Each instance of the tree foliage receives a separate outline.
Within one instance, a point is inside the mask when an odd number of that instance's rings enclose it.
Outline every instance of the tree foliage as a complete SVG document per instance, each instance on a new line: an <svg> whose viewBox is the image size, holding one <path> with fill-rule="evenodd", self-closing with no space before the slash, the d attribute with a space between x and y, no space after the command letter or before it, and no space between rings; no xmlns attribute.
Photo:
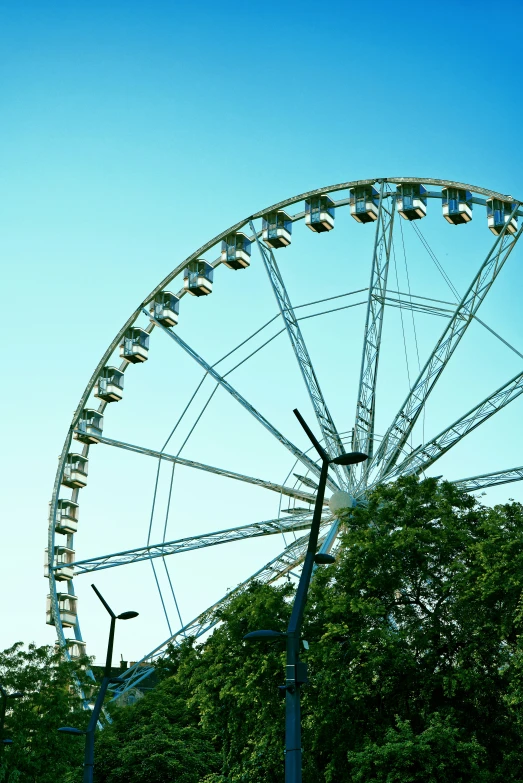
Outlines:
<svg viewBox="0 0 523 783"><path fill-rule="evenodd" d="M377 489L366 507L358 508L347 521L335 566L318 569L309 594L304 633L311 647L303 656L309 667L310 685L303 690L304 778L306 782L405 783L410 781L496 783L522 780L519 759L523 751L523 727L521 721L523 645L520 635L523 616L523 508L515 502L489 509L448 483L408 478ZM253 584L221 611L222 623L200 647L189 642L171 653L163 674L191 716L190 723L215 748L207 777L186 779L211 783L272 783L283 778L284 702L279 698L277 686L283 682L284 652L282 642L243 643L244 633L259 628L285 629L289 614L292 588ZM144 698L137 708L124 708L136 717L148 702L151 711L163 692L161 688ZM135 780L163 781L162 775ZM99 742L108 742L114 726Z"/></svg>
<svg viewBox="0 0 523 783"><path fill-rule="evenodd" d="M386 781L426 779L437 781L521 780L520 766L514 763L523 750L520 711L521 616L523 577L523 508L517 503L485 509L473 498L447 483L409 478L377 489L366 509L358 509L349 522L336 569L318 573L309 607L309 632L318 642L310 649L314 684L309 693L305 746L309 748L309 779ZM313 717L321 714L320 725Z"/></svg>
<svg viewBox="0 0 523 783"><path fill-rule="evenodd" d="M0 653L0 681L7 692L22 691L23 698L10 701L6 720L5 733L14 743L5 748L0 761L0 782L5 783L66 783L73 780L83 761L83 747L81 739L58 734L59 726L70 725L85 729L88 716L73 684L76 677L83 683L86 674L80 663L65 662L54 647L29 645L26 649L20 642Z"/></svg>
<svg viewBox="0 0 523 783"><path fill-rule="evenodd" d="M515 783L522 780L523 734L523 507L514 501L490 509L448 483L408 478L380 488L346 520L335 566L318 568L310 589L303 634L310 647L302 652L309 668L310 684L302 690L304 781L310 783ZM286 629L293 593L291 583L273 587L254 583L220 610L220 623L201 645L189 639L167 656L160 671L160 684L134 705L112 709L113 723L97 736L95 780L105 783L272 783L283 780L284 704L277 687L284 679L285 655L283 641L243 642L245 633L261 628ZM19 750L12 749L9 783L55 780L73 783L77 760L71 751L69 777L66 760L76 738L58 738L54 728L61 724L83 725L80 713L70 714L65 670L58 668L51 687L45 680L40 712L24 701L18 719ZM52 756L60 754L63 771L45 779L41 732L50 737ZM12 687L21 688L21 671L13 670ZM17 647L3 655L15 659Z"/></svg>

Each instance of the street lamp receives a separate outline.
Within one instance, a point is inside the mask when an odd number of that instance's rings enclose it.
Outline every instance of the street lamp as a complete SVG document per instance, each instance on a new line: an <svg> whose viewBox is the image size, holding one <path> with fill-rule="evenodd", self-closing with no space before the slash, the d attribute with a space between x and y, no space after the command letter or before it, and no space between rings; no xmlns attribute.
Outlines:
<svg viewBox="0 0 523 783"><path fill-rule="evenodd" d="M317 440L297 409L294 413L319 455L322 463L307 551L298 586L288 627L286 633L270 630L258 630L245 635L244 639L259 640L286 637L286 681L282 689L285 693L286 703L285 736L286 747L285 760L285 783L301 783L302 777L300 687L307 682L306 664L299 660L300 636L306 600L314 565L331 564L336 559L331 555L324 553L316 553L329 465L334 464L347 466L365 461L369 456L360 452L347 453L331 459Z"/></svg>
<svg viewBox="0 0 523 783"><path fill-rule="evenodd" d="M76 735L84 734L86 738L85 743L84 766L83 783L92 783L94 766L94 747L95 731L101 712L105 695L109 684L121 681L120 677L111 677L112 659L115 628L116 620L127 620L137 617L138 613L134 611L128 611L116 616L93 583L92 588L109 614L111 619L110 626L106 660L103 679L91 715L87 729L83 731L72 727L62 727L58 729L59 732Z"/></svg>
<svg viewBox="0 0 523 783"><path fill-rule="evenodd" d="M12 740L4 737L4 726L8 699L13 699L20 698L24 695L20 692L15 692L8 694L0 684L0 754L1 754L5 745L12 744Z"/></svg>

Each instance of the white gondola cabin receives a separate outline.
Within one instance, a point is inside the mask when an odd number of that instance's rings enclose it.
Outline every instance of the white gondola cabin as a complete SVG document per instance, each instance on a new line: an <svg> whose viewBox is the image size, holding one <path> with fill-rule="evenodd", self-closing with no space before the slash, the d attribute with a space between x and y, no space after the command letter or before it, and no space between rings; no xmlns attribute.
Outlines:
<svg viewBox="0 0 523 783"><path fill-rule="evenodd" d="M64 627L72 627L76 625L77 617L77 605L78 597L66 593L58 593L57 596L60 618L61 622ZM50 625L55 625L55 621L52 610L51 601L51 596L47 595L46 614L46 623Z"/></svg>
<svg viewBox="0 0 523 783"><path fill-rule="evenodd" d="M71 660L78 660L86 656L86 644L84 641L80 641L76 639L66 639L66 645Z"/></svg>
<svg viewBox="0 0 523 783"><path fill-rule="evenodd" d="M124 373L115 367L107 366L102 369L101 374L96 383L94 389L94 396L109 403L121 400L123 395L124 381Z"/></svg>
<svg viewBox="0 0 523 783"><path fill-rule="evenodd" d="M442 205L443 217L450 223L457 225L472 221L472 194L467 190L451 187L442 189Z"/></svg>
<svg viewBox="0 0 523 783"><path fill-rule="evenodd" d="M213 267L203 259L199 259L194 261L189 262L188 266L184 269L184 289L196 297L207 295L212 293L213 285Z"/></svg>
<svg viewBox="0 0 523 783"><path fill-rule="evenodd" d="M66 460L61 483L65 486L72 488L81 488L85 487L87 483L88 465L88 458L80 454L74 453L68 453Z"/></svg>
<svg viewBox="0 0 523 783"><path fill-rule="evenodd" d="M361 223L368 223L376 220L378 216L379 200L379 195L375 188L369 185L365 185L356 187L350 190L350 213L355 220Z"/></svg>
<svg viewBox="0 0 523 783"><path fill-rule="evenodd" d="M179 298L168 291L162 291L156 295L153 301L150 305L150 312L156 320L164 326L169 327L177 325L179 316Z"/></svg>
<svg viewBox="0 0 523 783"><path fill-rule="evenodd" d="M426 216L427 208L427 192L423 185L416 183L406 183L397 185L396 204L397 210L403 218L410 221L420 219Z"/></svg>
<svg viewBox="0 0 523 783"><path fill-rule="evenodd" d="M262 238L266 245L274 249L285 247L291 244L292 221L288 214L281 210L264 215L262 221Z"/></svg>
<svg viewBox="0 0 523 783"><path fill-rule="evenodd" d="M132 363L140 363L148 360L149 342L149 336L148 332L138 327L131 327L126 330L120 345L120 357Z"/></svg>
<svg viewBox="0 0 523 783"><path fill-rule="evenodd" d="M92 444L97 444L102 436L103 422L103 415L95 409L84 409L77 424L77 430L74 435L76 439L82 442Z"/></svg>
<svg viewBox="0 0 523 783"><path fill-rule="evenodd" d="M326 194L309 198L305 202L305 223L314 232L319 233L329 231L334 228L335 211L334 202Z"/></svg>
<svg viewBox="0 0 523 783"><path fill-rule="evenodd" d="M250 264L251 250L251 242L247 236L241 232L227 236L222 242L221 249L221 262L231 269L236 270L247 268Z"/></svg>
<svg viewBox="0 0 523 783"><path fill-rule="evenodd" d="M489 198L486 202L487 209L488 227L494 234L499 235L506 224L507 226L507 233L514 234L517 230L517 219L515 215L511 219L510 217L516 205L515 203L494 198Z"/></svg>
<svg viewBox="0 0 523 783"><path fill-rule="evenodd" d="M63 546L54 546L54 557L53 566L57 566L54 570L54 576L57 581L68 581L72 579L74 575L74 571L72 564L75 558L75 554L74 550ZM47 579L49 575L49 550L45 548L44 575Z"/></svg>
<svg viewBox="0 0 523 783"><path fill-rule="evenodd" d="M77 503L67 499L58 499L55 523L55 531L62 534L73 534L77 532L78 525L79 507Z"/></svg>

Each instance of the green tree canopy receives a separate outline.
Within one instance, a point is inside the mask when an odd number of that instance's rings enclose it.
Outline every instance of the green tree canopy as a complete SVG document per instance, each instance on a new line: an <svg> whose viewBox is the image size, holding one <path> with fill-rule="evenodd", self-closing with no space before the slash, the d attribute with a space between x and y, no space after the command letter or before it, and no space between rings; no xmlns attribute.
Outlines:
<svg viewBox="0 0 523 783"><path fill-rule="evenodd" d="M489 509L448 483L410 477L377 489L367 503L347 518L335 566L317 569L309 597L304 633L311 646L303 655L309 666L310 685L303 689L304 779L309 783L342 783L473 782L522 781L523 728L521 718L523 647L520 636L523 613L523 507L515 502ZM243 642L244 633L260 628L286 629L293 588L254 584L220 610L221 624L200 647L188 642L172 652L164 667L165 684L134 707L122 709L124 717L99 740L104 747L115 731L126 754L135 753L123 740L131 734L139 744L157 704L171 725L198 727L216 751L207 777L198 778L200 768L187 781L270 783L283 779L284 704L276 687L283 682L284 651L281 641ZM125 779L125 762L115 778L110 758L105 756L107 783ZM144 723L130 732L119 730L133 716ZM167 686L177 693L171 704L163 697ZM168 781L159 775L128 780Z"/></svg>
<svg viewBox="0 0 523 783"><path fill-rule="evenodd" d="M514 781L523 779L520 760L523 750L521 716L521 641L523 569L523 507L515 502L489 509L448 483L410 478L377 489L366 508L359 508L348 521L336 568L319 570L313 586L308 616L308 632L314 640L309 657L313 684L308 693L304 744L310 780L345 781Z"/></svg>
<svg viewBox="0 0 523 783"><path fill-rule="evenodd" d="M0 681L7 692L22 691L23 697L10 702L6 720L5 733L14 743L4 749L0 762L0 782L5 783L66 783L70 780L74 780L83 760L83 746L81 738L61 735L57 731L60 726L69 725L84 729L89 717L74 685L75 679L82 683L86 683L85 668L79 663L65 662L60 653L50 646L37 647L31 643L26 649L20 642L0 653Z"/></svg>
<svg viewBox="0 0 523 783"><path fill-rule="evenodd" d="M519 783L523 778L523 636L523 507L514 501L490 509L448 483L410 477L380 488L346 519L335 566L318 568L311 586L304 627L310 684L302 690L304 783ZM283 641L243 642L245 633L261 628L286 629L294 589L290 582L276 587L254 583L220 608L220 623L201 645L189 639L167 656L160 668L160 684L135 704L111 709L113 720L97 737L95 779L100 783L274 783L283 780L284 706L277 686L283 683L285 657ZM0 656L0 670L6 684L30 694L9 717L16 745L8 749L9 765L5 782L61 781L75 783L82 739L56 735L56 728L65 723L82 727L88 718L68 691L71 674L48 649L15 647Z"/></svg>

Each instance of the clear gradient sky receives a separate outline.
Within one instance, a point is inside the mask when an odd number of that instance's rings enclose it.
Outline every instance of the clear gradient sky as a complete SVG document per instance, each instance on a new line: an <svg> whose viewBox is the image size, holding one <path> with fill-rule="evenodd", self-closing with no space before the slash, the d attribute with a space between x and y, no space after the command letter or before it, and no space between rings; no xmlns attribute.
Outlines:
<svg viewBox="0 0 523 783"><path fill-rule="evenodd" d="M0 250L4 314L2 403L0 585L1 607L0 648L19 640L52 642L54 632L44 624L46 585L43 575L47 512L57 460L73 409L100 355L137 303L176 265L208 239L246 215L293 194L337 182L392 175L446 178L472 183L523 198L520 129L523 117L518 76L521 66L523 7L516 2L507 10L491 2L360 3L266 2L260 5L232 2L187 4L161 1L19 2L0 2ZM105 463L98 502L88 500L100 524L85 556L142 543L126 522L143 488L150 505L151 470L124 458L117 468ZM129 382L129 406L115 416L127 434L157 448L178 406L194 379L187 363L172 376L154 369L150 381ZM189 303L198 317L187 323L201 351L214 359L220 353L215 331L224 326L233 345L252 317L252 326L274 313L274 305L253 294L239 305L241 277L228 277L235 299ZM116 650L131 659L146 651L135 635L152 639L163 619L147 620L150 572L146 592L132 575L105 583L116 609L140 608L134 631L123 628ZM523 349L521 297L523 252L519 247L511 258L511 269L488 311L492 324ZM212 499L191 484L192 504L201 515L201 531L227 525L227 502L256 505L246 522L273 512L260 501L219 488ZM329 258L305 255L302 268L288 266L297 301L313 300L317 283L323 295L351 290L353 280L327 281ZM518 445L522 407L516 405L480 447L496 454L485 470L523 464ZM466 387L470 364L480 368L489 389L517 371L519 363L484 352L478 337L461 381ZM99 609L86 591L82 608L91 653L101 654ZM437 422L454 398L465 401L465 390L450 383L432 411ZM346 361L340 341L330 354L315 346L324 374ZM226 588L239 581L234 555L224 556L219 569ZM206 461L219 459L203 433L190 457ZM463 257L479 248L479 229L456 242ZM294 406L291 393L282 401L268 397L283 428L284 412ZM195 571L179 572L177 592L192 594ZM367 285L368 265L356 252L354 281ZM271 460L262 444L250 468L262 472ZM516 484L493 495L493 502L509 496L523 500L523 490ZM196 570L211 582L216 568L215 553ZM464 287L475 263L454 269L456 285ZM233 455L226 466L241 469L247 457ZM284 374L286 360L274 354L271 366ZM272 555L265 544L259 544L259 566ZM346 426L350 428L356 389L352 389ZM271 477L281 481L286 466L283 459ZM454 464L452 478L473 473ZM169 346L157 367L170 367ZM344 405L334 392L333 408L341 413ZM286 432L298 442L300 435L293 423ZM393 385L394 362L383 369ZM474 462L479 445L462 457ZM351 363L359 363L360 336ZM189 534L183 526L173 531L173 537Z"/></svg>

